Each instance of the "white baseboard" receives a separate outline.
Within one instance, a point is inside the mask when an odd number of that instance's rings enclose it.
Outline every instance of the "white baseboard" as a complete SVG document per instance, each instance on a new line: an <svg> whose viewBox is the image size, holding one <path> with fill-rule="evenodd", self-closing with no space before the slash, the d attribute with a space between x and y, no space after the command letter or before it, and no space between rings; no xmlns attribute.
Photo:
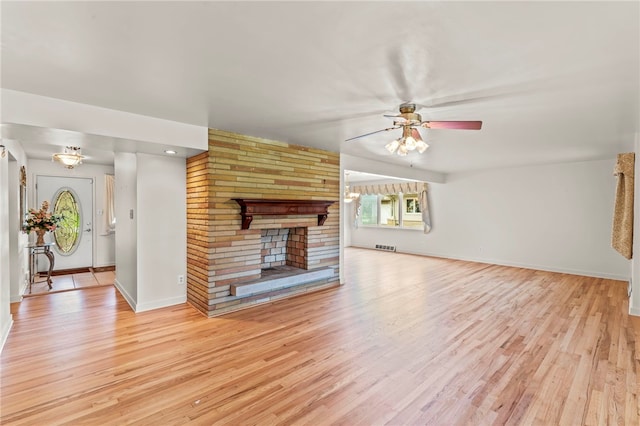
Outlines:
<svg viewBox="0 0 640 426"><path fill-rule="evenodd" d="M107 262L109 263L100 264L96 264L91 267L95 268L110 267L115 267L115 262Z"/></svg>
<svg viewBox="0 0 640 426"><path fill-rule="evenodd" d="M132 296L130 295L118 280L117 277L114 281L114 285L118 290L130 306L135 313L136 311L136 303Z"/></svg>
<svg viewBox="0 0 640 426"><path fill-rule="evenodd" d="M8 337L11 329L13 325L13 320L12 316L11 316L9 321L5 327L0 335L0 353L1 353Z"/></svg>
<svg viewBox="0 0 640 426"><path fill-rule="evenodd" d="M629 315L638 316L640 316L640 307L634 307L630 306L629 309Z"/></svg>
<svg viewBox="0 0 640 426"><path fill-rule="evenodd" d="M470 261L493 264L504 266L509 266L544 271L591 277L625 281L629 281L630 276L626 275L605 273L597 271L582 270L576 269L566 268L550 267L542 265L515 262L511 262L492 259L479 259Z"/></svg>
<svg viewBox="0 0 640 426"><path fill-rule="evenodd" d="M137 313L166 307L181 304L186 302L186 293L182 295L175 297L141 303L137 303L131 295L126 290L119 281L115 278L114 285L122 295L133 310L133 311Z"/></svg>
<svg viewBox="0 0 640 426"><path fill-rule="evenodd" d="M166 307L186 303L186 294L180 296L169 298L157 300L149 302L141 303L136 306L135 312L137 313Z"/></svg>
<svg viewBox="0 0 640 426"><path fill-rule="evenodd" d="M407 252L398 252L417 255L444 258L456 260L460 260L472 262L484 263L503 266L517 267L521 268L560 273L583 276L625 281L630 281L630 276L626 275L605 273L597 271L580 270L576 269L566 268L550 267L542 265L507 261L497 259L493 259L473 257L466 257L435 253Z"/></svg>
<svg viewBox="0 0 640 426"><path fill-rule="evenodd" d="M10 303L14 303L21 302L23 299L23 295L26 294L29 287L29 285L28 281L25 281L22 286L23 287L19 289L18 294L19 295L11 295L10 299Z"/></svg>

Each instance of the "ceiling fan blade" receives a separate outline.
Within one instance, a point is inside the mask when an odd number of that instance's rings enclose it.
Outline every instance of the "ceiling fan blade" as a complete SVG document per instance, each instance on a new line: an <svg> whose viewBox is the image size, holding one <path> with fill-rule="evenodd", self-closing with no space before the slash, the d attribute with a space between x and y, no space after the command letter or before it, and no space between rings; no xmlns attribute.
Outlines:
<svg viewBox="0 0 640 426"><path fill-rule="evenodd" d="M364 134L354 137L344 140L346 141L344 142L349 141L367 136L378 133L392 130L400 128L400 126L394 126L396 127L391 127L383 129L368 133Z"/></svg>
<svg viewBox="0 0 640 426"><path fill-rule="evenodd" d="M411 82L409 81L408 74L410 67L406 66L408 57L414 60L411 56L410 52L402 51L405 50L401 48L399 49L393 49L388 56L388 64L387 69L390 74L389 81L392 85L397 98L402 99L408 98L411 92Z"/></svg>
<svg viewBox="0 0 640 426"><path fill-rule="evenodd" d="M423 127L430 129L453 129L476 130L480 130L482 126L482 121L425 121L420 124Z"/></svg>
<svg viewBox="0 0 640 426"><path fill-rule="evenodd" d="M412 128L411 132L411 136L417 141L422 140L422 138L419 132L416 128Z"/></svg>

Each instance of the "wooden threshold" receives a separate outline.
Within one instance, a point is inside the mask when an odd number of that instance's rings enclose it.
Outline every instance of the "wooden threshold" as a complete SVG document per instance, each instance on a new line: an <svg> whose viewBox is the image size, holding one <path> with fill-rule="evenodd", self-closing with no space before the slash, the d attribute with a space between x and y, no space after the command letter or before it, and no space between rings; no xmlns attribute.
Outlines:
<svg viewBox="0 0 640 426"><path fill-rule="evenodd" d="M89 272L94 272L94 273L98 272L115 271L115 265L110 266L98 267L87 267L77 268L63 269L53 270L51 274L53 276L66 275L82 273Z"/></svg>
<svg viewBox="0 0 640 426"><path fill-rule="evenodd" d="M91 268L89 267L84 267L82 268L77 268L63 269L53 270L51 273L52 276L68 275L73 274L77 274L82 273L91 272Z"/></svg>

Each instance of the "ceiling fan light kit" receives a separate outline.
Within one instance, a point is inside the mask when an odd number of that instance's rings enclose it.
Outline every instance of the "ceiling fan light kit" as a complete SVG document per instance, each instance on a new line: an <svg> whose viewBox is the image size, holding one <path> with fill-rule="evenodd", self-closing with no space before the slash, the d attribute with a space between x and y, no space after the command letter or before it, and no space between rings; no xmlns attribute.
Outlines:
<svg viewBox="0 0 640 426"><path fill-rule="evenodd" d="M399 106L400 115L385 115L385 117L394 118L394 127L383 129L358 136L345 140L349 141L373 134L402 128L403 133L401 138L392 141L384 146L392 155L395 151L400 156L406 156L409 151L416 151L421 154L424 153L429 146L422 138L416 127L422 127L430 129L449 129L480 130L482 125L482 121L423 121L421 115L415 112L416 105L412 103L406 103Z"/></svg>
<svg viewBox="0 0 640 426"><path fill-rule="evenodd" d="M427 143L423 141L417 130L408 126L403 126L403 135L400 139L394 140L386 145L385 148L392 154L397 151L398 156L406 156L409 151L415 150L422 154L429 146Z"/></svg>

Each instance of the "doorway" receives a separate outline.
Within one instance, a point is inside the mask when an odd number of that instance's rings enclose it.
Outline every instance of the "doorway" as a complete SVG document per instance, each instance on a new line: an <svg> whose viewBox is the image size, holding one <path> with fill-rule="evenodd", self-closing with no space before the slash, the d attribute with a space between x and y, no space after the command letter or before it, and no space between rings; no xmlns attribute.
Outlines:
<svg viewBox="0 0 640 426"><path fill-rule="evenodd" d="M48 233L46 237L49 242L55 243L53 249L55 257L55 270L65 270L87 268L93 267L93 179L86 178L45 176L37 175L36 180L36 206L40 206L44 200L50 203L50 210L63 216L63 222L55 232ZM48 267L44 261L38 267L39 271Z"/></svg>

